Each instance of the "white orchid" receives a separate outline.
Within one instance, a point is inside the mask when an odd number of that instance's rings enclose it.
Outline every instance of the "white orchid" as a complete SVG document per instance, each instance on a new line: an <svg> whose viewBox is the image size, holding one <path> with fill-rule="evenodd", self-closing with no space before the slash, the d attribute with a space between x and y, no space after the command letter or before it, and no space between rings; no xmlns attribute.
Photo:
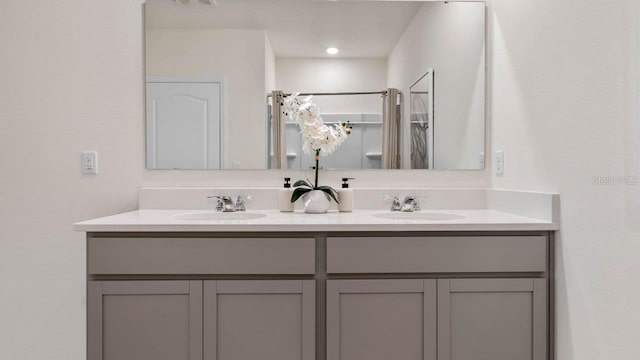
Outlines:
<svg viewBox="0 0 640 360"><path fill-rule="evenodd" d="M295 202L300 197L306 193L314 190L318 190L322 191L332 198L338 203L337 193L333 188L326 186L318 186L319 156L322 155L326 156L334 152L349 136L351 127L349 123L345 122L331 126L325 125L317 107L312 101L312 96L308 96L302 100L298 98L299 93L294 93L291 96L284 98L281 104L282 114L290 121L296 122L299 127L303 141L302 149L304 153L315 155L315 181L313 184L308 180L299 180L294 185L295 190L292 195L291 202Z"/></svg>
<svg viewBox="0 0 640 360"><path fill-rule="evenodd" d="M282 106L282 112L288 120L297 123L300 129L303 140L303 151L308 154L319 154L325 156L330 154L336 150L347 138L350 133L350 128L349 123L334 124L333 126L329 126L325 125L316 104L311 101L314 96L308 96L302 100L298 98L299 93L295 93L290 96L283 99Z"/></svg>

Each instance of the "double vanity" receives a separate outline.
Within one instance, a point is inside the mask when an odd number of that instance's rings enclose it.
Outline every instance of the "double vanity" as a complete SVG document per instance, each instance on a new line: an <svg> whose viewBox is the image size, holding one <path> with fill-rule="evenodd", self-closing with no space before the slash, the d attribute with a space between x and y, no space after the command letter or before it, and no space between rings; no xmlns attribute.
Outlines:
<svg viewBox="0 0 640 360"><path fill-rule="evenodd" d="M254 201L247 202L247 212L223 213L207 209L207 202L198 200L219 191L210 189L141 189L140 210L74 224L77 231L87 231L88 359L184 360L271 359L275 360L438 359L546 360L553 357L553 249L554 231L558 229L558 195L481 189L423 190L431 196L418 212L390 212L380 196L369 196L377 190L355 190L360 206L351 213L305 214L301 212L285 213L267 209L276 190L261 189L253 191Z"/></svg>

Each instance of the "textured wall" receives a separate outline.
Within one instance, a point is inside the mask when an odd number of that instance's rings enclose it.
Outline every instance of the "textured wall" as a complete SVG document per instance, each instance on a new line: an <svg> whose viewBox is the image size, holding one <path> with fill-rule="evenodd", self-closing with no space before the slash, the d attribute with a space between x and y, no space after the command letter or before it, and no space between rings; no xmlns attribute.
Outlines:
<svg viewBox="0 0 640 360"><path fill-rule="evenodd" d="M278 58L276 72L276 87L288 93L293 91L309 93L330 92L366 92L381 91L387 88L387 61L383 58L283 58ZM382 100L380 95L353 95L349 96L315 96L314 101L323 113L362 114L380 114L382 110Z"/></svg>
<svg viewBox="0 0 640 360"><path fill-rule="evenodd" d="M72 232L71 224L77 220L131 210L137 207L136 190L142 183L144 157L142 31L141 1L131 0L87 1L75 0L43 1L1 1L0 9L0 168L0 359L24 359L79 360L85 358L85 247L82 234ZM98 150L100 175L87 177L80 174L80 154L81 150Z"/></svg>
<svg viewBox="0 0 640 360"><path fill-rule="evenodd" d="M640 312L637 307L640 302L640 217L637 185L614 184L612 180L622 176L638 176L638 152L640 145L633 95L636 75L634 69L634 0L607 1L589 0L492 0L489 8L490 34L493 45L491 67L492 97L492 148L505 150L506 175L492 179L493 187L515 189L557 191L561 193L562 227L558 241L558 359L640 359Z"/></svg>
<svg viewBox="0 0 640 360"><path fill-rule="evenodd" d="M449 3L427 3L422 6L395 46L388 60L388 74L389 86L399 88L405 95L404 118L410 118L410 87L430 69L434 70L434 164L436 169L476 169L481 167L480 156L484 151L485 139L484 114L485 96L485 5L479 2ZM408 128L404 135L405 151L409 151L410 138Z"/></svg>

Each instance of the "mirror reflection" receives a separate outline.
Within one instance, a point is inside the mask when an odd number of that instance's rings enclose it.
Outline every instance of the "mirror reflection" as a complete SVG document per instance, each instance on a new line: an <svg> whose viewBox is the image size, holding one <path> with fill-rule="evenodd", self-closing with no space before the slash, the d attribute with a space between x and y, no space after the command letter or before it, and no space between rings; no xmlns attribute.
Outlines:
<svg viewBox="0 0 640 360"><path fill-rule="evenodd" d="M324 169L482 169L484 165L485 5L479 2L360 1L220 0L209 5L196 1L186 4L172 0L147 0L145 7L146 41L146 105L147 169L306 169L313 165L313 156L304 153L298 127L283 116L280 107L282 98L292 93L311 94L326 125L349 121L352 133L339 149L321 161Z"/></svg>

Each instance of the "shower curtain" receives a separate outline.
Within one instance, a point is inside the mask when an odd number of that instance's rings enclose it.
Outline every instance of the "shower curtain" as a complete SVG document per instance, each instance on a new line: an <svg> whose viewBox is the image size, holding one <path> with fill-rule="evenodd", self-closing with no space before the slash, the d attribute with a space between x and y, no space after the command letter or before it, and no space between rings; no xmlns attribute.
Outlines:
<svg viewBox="0 0 640 360"><path fill-rule="evenodd" d="M272 131L271 137L272 137L272 154L271 169L286 169L287 167L286 147L285 128L285 118L282 114L281 106L285 94L281 91L272 91L271 125Z"/></svg>
<svg viewBox="0 0 640 360"><path fill-rule="evenodd" d="M402 94L398 89L393 88L389 88L383 102L382 146L382 169L400 169L400 155L399 151L401 131L401 114Z"/></svg>

